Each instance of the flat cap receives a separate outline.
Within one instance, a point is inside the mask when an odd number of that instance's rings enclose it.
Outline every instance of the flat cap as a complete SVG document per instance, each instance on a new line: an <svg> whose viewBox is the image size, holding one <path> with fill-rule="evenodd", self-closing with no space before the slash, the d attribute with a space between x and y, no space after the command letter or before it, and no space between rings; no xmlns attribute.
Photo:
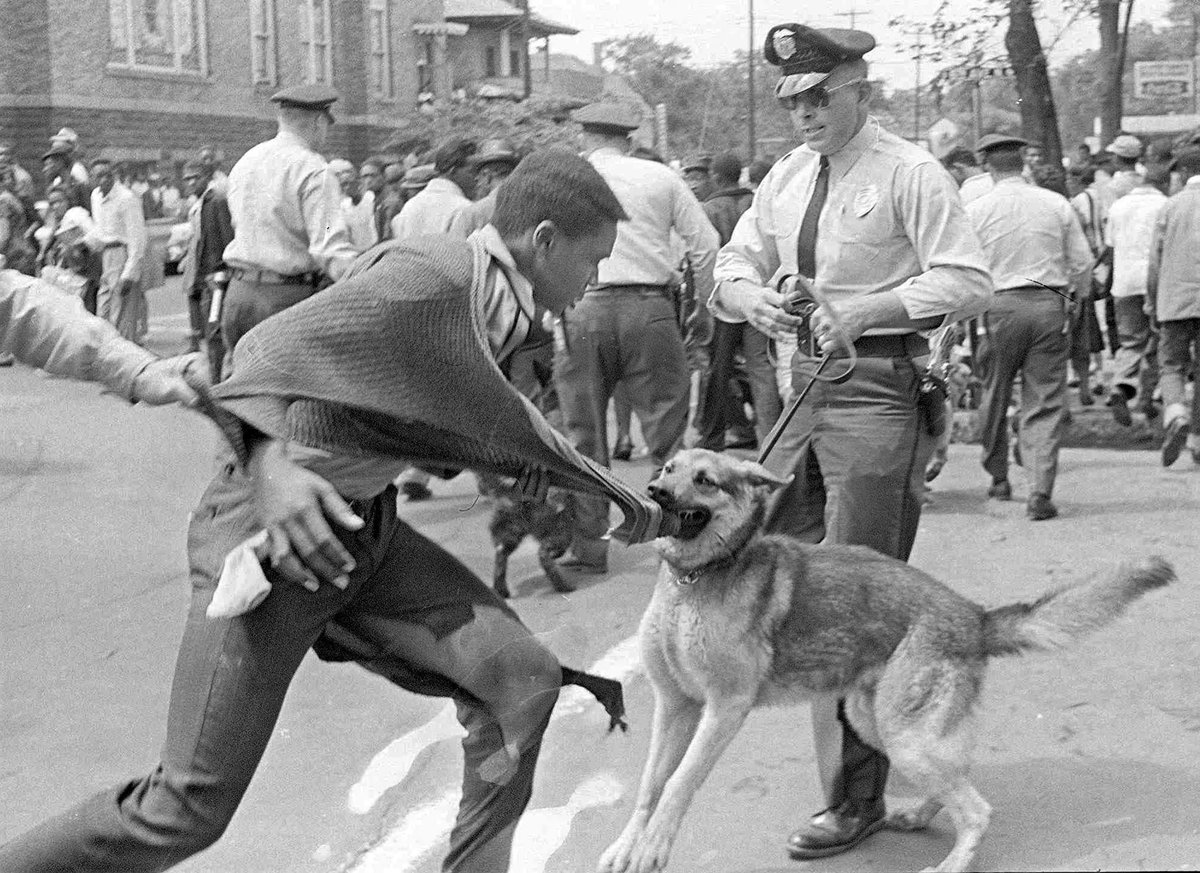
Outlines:
<svg viewBox="0 0 1200 873"><path fill-rule="evenodd" d="M975 145L975 152L986 152L990 150L1002 148L1015 150L1030 145L1029 141L1019 136L1001 133L989 133L980 138Z"/></svg>
<svg viewBox="0 0 1200 873"><path fill-rule="evenodd" d="M602 133L611 133L626 134L641 127L641 117L623 105L614 103L593 103L576 110L572 115L572 119L581 125L585 131L589 130Z"/></svg>
<svg viewBox="0 0 1200 873"><path fill-rule="evenodd" d="M1131 159L1135 159L1141 156L1143 147L1141 140L1134 136L1127 134L1123 134L1118 136L1106 147L1106 151L1123 158Z"/></svg>
<svg viewBox="0 0 1200 873"><path fill-rule="evenodd" d="M308 84L289 87L281 90L272 95L270 100L283 106L287 106L314 111L323 111L328 112L331 105L339 99L338 93L330 86L315 84Z"/></svg>
<svg viewBox="0 0 1200 873"><path fill-rule="evenodd" d="M710 155L690 155L681 164L681 170L685 173L692 170L700 170L704 172L710 172L712 160Z"/></svg>
<svg viewBox="0 0 1200 873"><path fill-rule="evenodd" d="M78 144L78 134L72 129L68 127L63 127L49 139L51 143L63 142L73 147Z"/></svg>
<svg viewBox="0 0 1200 873"><path fill-rule="evenodd" d="M432 164L427 164L414 167L405 172L400 186L402 190L413 192L423 189L437 174L436 167Z"/></svg>
<svg viewBox="0 0 1200 873"><path fill-rule="evenodd" d="M478 150L471 159L472 166L479 167L493 163L504 163L516 165L520 159L512 143L506 139L499 138L484 140L480 145Z"/></svg>
<svg viewBox="0 0 1200 873"><path fill-rule="evenodd" d="M876 41L872 35L863 31L838 28L813 28L797 23L787 23L774 26L768 31L764 46L764 57L770 64L780 67L781 78L776 87L776 96L781 98L795 95L824 81L838 65L860 59L875 47Z"/></svg>
<svg viewBox="0 0 1200 873"><path fill-rule="evenodd" d="M74 151L72 147L69 143L62 141L54 141L49 150L43 154L42 159L43 160L56 156L61 156L65 157L71 155Z"/></svg>

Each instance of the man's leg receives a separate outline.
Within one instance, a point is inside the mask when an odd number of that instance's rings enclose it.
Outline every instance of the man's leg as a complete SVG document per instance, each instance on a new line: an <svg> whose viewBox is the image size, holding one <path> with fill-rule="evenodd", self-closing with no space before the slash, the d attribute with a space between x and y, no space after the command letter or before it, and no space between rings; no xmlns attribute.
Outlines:
<svg viewBox="0 0 1200 873"><path fill-rule="evenodd" d="M770 339L764 334L747 324L742 332L742 348L748 378L750 382L755 414L755 429L761 447L782 411L782 404L775 374L775 363L771 360Z"/></svg>
<svg viewBox="0 0 1200 873"><path fill-rule="evenodd" d="M360 595L335 621L379 652L357 659L366 667L415 692L454 696L466 735L463 741L464 757L463 794L443 869L455 873L490 873L507 870L514 829L529 800L541 741L563 677L557 661L485 584L446 551L400 522L379 567Z"/></svg>
<svg viewBox="0 0 1200 873"><path fill-rule="evenodd" d="M227 290L221 316L221 330L227 354L230 358L241 337L261 321L311 296L314 292L310 285L273 285L254 283L239 279L232 279ZM226 375L230 372L227 366Z"/></svg>
<svg viewBox="0 0 1200 873"><path fill-rule="evenodd" d="M1163 464L1168 467L1176 460L1185 442L1196 434L1187 406L1186 387L1187 376L1193 370L1192 349L1194 334L1192 326L1196 319L1164 321L1160 323L1160 340L1157 352L1160 372L1158 385L1161 391L1164 414Z"/></svg>
<svg viewBox="0 0 1200 873"><path fill-rule="evenodd" d="M696 429L698 433L697 447L719 452L725 449L725 434L728 424L728 406L729 383L733 375L734 356L740 343L744 325L727 323L719 320L714 320L713 337L709 347L710 365L708 372L702 381L703 389L697 417Z"/></svg>
<svg viewBox="0 0 1200 873"><path fill-rule="evenodd" d="M662 296L632 295L620 302L617 312L617 327L622 381L626 384L655 468L659 468L682 447L689 407L690 381L685 352L671 302ZM715 403L727 403L727 382Z"/></svg>
<svg viewBox="0 0 1200 873"><path fill-rule="evenodd" d="M1048 298L1028 306L1023 316L1029 323L1033 338L1022 367L1021 411L1019 438L1026 467L1032 479L1031 496L1040 494L1048 499L1052 496L1056 475L1060 444L1065 430L1068 337L1063 333L1064 316L1061 300Z"/></svg>
<svg viewBox="0 0 1200 873"><path fill-rule="evenodd" d="M189 536L193 597L176 666L161 762L150 774L101 793L0 847L0 870L27 873L159 873L211 845L221 836L240 802L270 738L290 680L331 610L349 591L322 597L274 579L274 590L256 610L232 620L209 620L205 615L226 552L258 528L245 479L229 466L211 485L193 515Z"/></svg>
<svg viewBox="0 0 1200 873"><path fill-rule="evenodd" d="M205 339L208 309L204 301L211 296L200 288L193 288L186 291L189 322L189 351L194 352L201 351L201 342Z"/></svg>
<svg viewBox="0 0 1200 873"><path fill-rule="evenodd" d="M1114 297L1113 301L1118 333L1119 345L1114 357L1114 389L1123 395L1126 405L1138 397L1147 343L1150 335L1149 320L1143 310L1144 295L1135 295L1128 297Z"/></svg>
<svg viewBox="0 0 1200 873"><path fill-rule="evenodd" d="M984 315L985 332L980 342L978 365L982 374L983 389L980 408L982 418L980 438L982 449L982 464L993 480L991 495L1005 499L1010 492L1000 483L1008 483L1008 408L1011 402L1013 381L1023 359L1027 340L1018 325L1021 300L1017 300L1019 291L997 296L990 311Z"/></svg>

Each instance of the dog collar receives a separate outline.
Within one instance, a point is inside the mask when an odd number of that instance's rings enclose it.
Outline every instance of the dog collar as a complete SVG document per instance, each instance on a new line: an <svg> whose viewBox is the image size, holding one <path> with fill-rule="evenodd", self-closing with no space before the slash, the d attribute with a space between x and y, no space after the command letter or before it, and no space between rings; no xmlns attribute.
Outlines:
<svg viewBox="0 0 1200 873"><path fill-rule="evenodd" d="M682 575L672 572L673 581L678 585L688 587L692 586L702 578L706 571L734 564L736 555L728 555L696 568Z"/></svg>

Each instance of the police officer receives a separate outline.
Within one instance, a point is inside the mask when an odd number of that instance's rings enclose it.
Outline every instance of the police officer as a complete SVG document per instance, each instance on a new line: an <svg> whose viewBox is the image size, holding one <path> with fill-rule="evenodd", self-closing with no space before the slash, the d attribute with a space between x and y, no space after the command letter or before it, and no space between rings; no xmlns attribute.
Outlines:
<svg viewBox="0 0 1200 873"><path fill-rule="evenodd" d="M1021 403L1019 437L1022 456L1033 481L1026 512L1033 521L1051 519L1058 513L1051 499L1064 421L1071 290L1086 301L1090 283L1091 251L1075 211L1064 197L1025 180L1022 149L1029 150L1026 140L1015 136L989 133L975 146L995 183L992 189L965 207L987 254L997 295L983 320L986 330L979 352L984 381L983 467L992 475L989 497L1009 500L1007 412L1016 375L1021 374Z"/></svg>
<svg viewBox="0 0 1200 873"><path fill-rule="evenodd" d="M775 26L767 34L764 57L783 72L775 91L804 144L778 161L758 187L753 201L718 258L712 307L717 318L745 322L779 339L802 328L812 329L813 346L803 343L793 360L793 384L798 390L807 384L820 354L834 357L825 370L845 380L816 382L767 462L775 472L795 476L768 511L767 528L809 541L867 545L899 559L907 559L915 537L923 494L923 473L934 443L920 401L920 383L928 349L920 330L936 327L947 315L984 309L991 293L985 259L963 213L952 179L929 153L882 129L867 113L872 90L863 56L876 45L872 35L856 30L811 28L795 23ZM846 851L883 826L888 758L859 740L845 717L843 701L818 701L812 707L817 756L829 807L789 838L788 852L799 860ZM785 310L778 282L797 275L796 291L821 301L807 322ZM851 367L845 343L853 342L857 360Z"/></svg>
<svg viewBox="0 0 1200 873"><path fill-rule="evenodd" d="M235 233L223 256L232 273L221 319L225 346L231 353L239 338L258 322L314 294L324 279L335 280L343 276L358 253L352 244L342 214L339 182L319 153L333 119L330 107L339 97L333 89L317 84L282 89L270 98L277 106L278 133L274 138L250 149L231 169L228 182L228 202Z"/></svg>
<svg viewBox="0 0 1200 873"><path fill-rule="evenodd" d="M696 299L704 302L710 295L718 238L700 205L683 180L666 166L626 155L628 134L640 126L640 119L620 105L596 103L577 110L573 118L582 126L582 143L589 160L615 193L630 219L620 224L612 254L599 265L597 280L567 317L553 366L566 430L577 450L603 464L609 464L606 421L608 403L618 382L622 383L639 418L654 465L661 466L681 446L687 423L690 385L684 343L676 321L673 290L678 281L678 254L671 235L677 233L695 275ZM605 572L607 567L608 502L602 498L575 497L576 533L563 566L585 572ZM706 344L712 323L701 305L689 341Z"/></svg>

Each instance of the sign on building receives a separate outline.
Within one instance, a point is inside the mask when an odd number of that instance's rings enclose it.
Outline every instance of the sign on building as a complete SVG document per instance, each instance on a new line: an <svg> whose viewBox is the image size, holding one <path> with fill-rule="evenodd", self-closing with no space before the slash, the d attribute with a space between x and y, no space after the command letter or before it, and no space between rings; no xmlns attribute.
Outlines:
<svg viewBox="0 0 1200 873"><path fill-rule="evenodd" d="M1134 63L1134 97L1138 99L1152 100L1190 98L1193 94L1195 85L1194 70L1194 62L1189 60L1176 61L1140 61Z"/></svg>

